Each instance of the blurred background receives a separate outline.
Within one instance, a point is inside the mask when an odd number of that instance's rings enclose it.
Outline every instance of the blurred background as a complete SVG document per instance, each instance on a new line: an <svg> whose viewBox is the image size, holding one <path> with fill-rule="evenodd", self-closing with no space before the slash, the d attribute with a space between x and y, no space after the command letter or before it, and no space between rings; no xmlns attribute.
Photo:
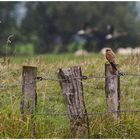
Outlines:
<svg viewBox="0 0 140 140"><path fill-rule="evenodd" d="M17 2L12 2L4 1L0 3L0 56L5 55L5 53L11 54L15 53L18 55L31 55L35 54L56 53L54 54L63 53L72 53L80 49L85 50L88 52L97 52L106 47L110 47L116 50L121 47L125 48L130 47L134 48L140 46L140 2L101 2L83 2L85 1L79 2L52 2L46 2L48 1L40 2L25 2L21 1ZM5 49L5 46L9 46L9 48Z"/></svg>

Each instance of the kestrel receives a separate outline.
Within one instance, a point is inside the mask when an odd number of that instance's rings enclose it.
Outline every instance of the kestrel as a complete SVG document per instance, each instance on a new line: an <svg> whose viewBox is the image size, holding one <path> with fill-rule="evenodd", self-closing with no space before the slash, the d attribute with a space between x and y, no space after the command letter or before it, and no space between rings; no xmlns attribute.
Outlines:
<svg viewBox="0 0 140 140"><path fill-rule="evenodd" d="M112 73L115 74L116 74L116 73L118 70L116 66L115 54L113 52L111 48L107 48L106 51L105 55L106 57L106 58L111 65L112 69Z"/></svg>

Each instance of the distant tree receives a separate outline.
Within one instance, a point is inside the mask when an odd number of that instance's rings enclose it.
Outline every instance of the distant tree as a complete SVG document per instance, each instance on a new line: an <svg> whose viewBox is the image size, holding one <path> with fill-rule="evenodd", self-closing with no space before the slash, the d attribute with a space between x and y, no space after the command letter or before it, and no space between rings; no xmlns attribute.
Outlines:
<svg viewBox="0 0 140 140"><path fill-rule="evenodd" d="M53 46L53 42L56 36L61 36L63 45L59 48L62 53L67 50L66 46L70 42L72 35L76 33L79 29L83 28L83 26L87 21L92 27L96 27L103 31L105 30L107 24L113 25L117 31L122 32L124 31L128 33L128 36L122 41L121 39L117 41L118 46L124 46L132 44L133 45L137 45L140 41L136 36L138 33L138 27L139 22L135 19L137 15L135 7L136 2L26 2L27 13L25 17L22 22L21 28L21 32L24 37L26 41L30 41L34 43L36 47L36 52L41 53L52 52L54 48ZM89 49L98 50L104 46L98 45L98 40L93 38L93 42L88 45Z"/></svg>
<svg viewBox="0 0 140 140"><path fill-rule="evenodd" d="M14 34L16 26L15 10L15 8L16 2L0 2L0 46L3 46L1 45L6 44L6 41L9 35Z"/></svg>

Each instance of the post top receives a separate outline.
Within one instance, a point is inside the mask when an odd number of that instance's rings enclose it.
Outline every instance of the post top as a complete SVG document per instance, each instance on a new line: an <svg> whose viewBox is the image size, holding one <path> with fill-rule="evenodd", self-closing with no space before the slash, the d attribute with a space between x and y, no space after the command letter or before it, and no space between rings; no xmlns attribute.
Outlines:
<svg viewBox="0 0 140 140"><path fill-rule="evenodd" d="M38 68L35 66L30 66L24 65L23 68Z"/></svg>

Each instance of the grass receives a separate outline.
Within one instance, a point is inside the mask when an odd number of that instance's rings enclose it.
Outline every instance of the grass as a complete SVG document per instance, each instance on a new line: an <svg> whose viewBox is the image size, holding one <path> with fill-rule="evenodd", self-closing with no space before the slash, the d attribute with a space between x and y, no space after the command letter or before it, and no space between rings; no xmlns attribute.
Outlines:
<svg viewBox="0 0 140 140"><path fill-rule="evenodd" d="M36 133L37 134L33 135L31 121L28 117L23 121L20 114L21 90L21 86L10 88L2 89L0 86L0 138L70 138L69 121L68 116L46 116L47 112L65 112L66 110L63 100L62 92L60 88L59 83L55 81L41 81L37 83L37 93L38 97L37 106L37 115L33 119L35 123ZM0 85L5 84L12 84L21 82L22 76L22 65L32 65L38 67L38 75L42 75L51 77L56 78L56 73L59 68L64 68L74 66L76 65L81 66L83 75L104 75L104 64L106 61L103 55L99 54L92 54L88 56L82 57L77 57L70 54L65 54L61 55L50 55L21 57L11 58L11 62L9 67L0 64ZM118 121L114 122L110 117L105 115L89 116L90 132L90 138L140 138L140 118L139 113L132 113L126 114L122 113ZM88 112L102 112L106 111L106 106L105 95L104 90L98 89L94 89L97 87L104 88L104 79L92 79L83 81L84 89L84 94L85 104ZM121 78L121 109L132 110L140 110L140 102L139 83L140 85L139 77L125 76ZM140 57L126 56L117 56L119 65L121 70L125 72L132 73L138 73L139 69L139 61Z"/></svg>

